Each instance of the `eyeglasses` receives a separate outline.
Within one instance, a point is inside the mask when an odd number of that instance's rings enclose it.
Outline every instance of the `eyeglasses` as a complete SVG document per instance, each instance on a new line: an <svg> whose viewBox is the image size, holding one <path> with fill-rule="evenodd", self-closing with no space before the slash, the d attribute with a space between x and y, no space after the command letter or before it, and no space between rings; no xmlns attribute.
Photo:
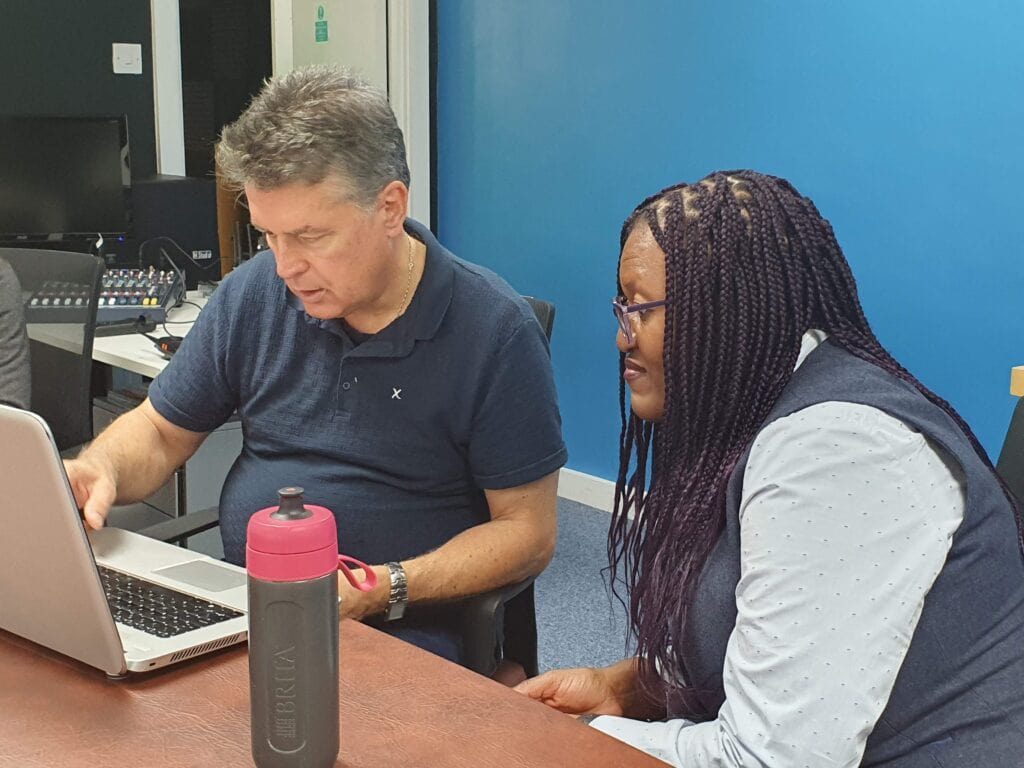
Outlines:
<svg viewBox="0 0 1024 768"><path fill-rule="evenodd" d="M667 302L663 300L627 305L624 297L619 296L612 300L613 312L628 344L634 344L635 338L633 324L630 315L665 306Z"/></svg>

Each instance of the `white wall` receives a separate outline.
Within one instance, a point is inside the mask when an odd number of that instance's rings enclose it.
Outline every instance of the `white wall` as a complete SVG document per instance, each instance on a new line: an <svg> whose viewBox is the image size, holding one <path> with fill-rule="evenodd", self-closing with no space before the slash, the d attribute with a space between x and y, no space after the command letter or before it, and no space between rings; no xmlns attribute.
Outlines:
<svg viewBox="0 0 1024 768"><path fill-rule="evenodd" d="M387 35L387 3L377 0L275 0L273 25L291 23L290 51L275 50L274 70L275 74L308 64L321 63L337 63L352 69L375 85L385 90L388 86ZM276 47L287 42L286 32L282 28L281 35L275 38ZM318 29L322 34L318 40Z"/></svg>
<svg viewBox="0 0 1024 768"><path fill-rule="evenodd" d="M337 63L351 68L387 93L405 138L411 175L410 216L429 225L432 207L430 191L429 17L427 0L278 0L272 1L273 73L277 75L309 63ZM327 40L317 42L317 21L326 21Z"/></svg>

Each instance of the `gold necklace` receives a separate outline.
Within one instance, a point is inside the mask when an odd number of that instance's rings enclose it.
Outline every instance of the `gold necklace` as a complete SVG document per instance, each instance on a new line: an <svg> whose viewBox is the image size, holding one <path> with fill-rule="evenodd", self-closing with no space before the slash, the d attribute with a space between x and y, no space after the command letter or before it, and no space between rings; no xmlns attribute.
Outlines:
<svg viewBox="0 0 1024 768"><path fill-rule="evenodd" d="M414 267L413 252L412 238L407 235L408 245L408 264L406 285L401 305L397 313L396 318L401 316L406 309L410 296L410 292Z"/></svg>

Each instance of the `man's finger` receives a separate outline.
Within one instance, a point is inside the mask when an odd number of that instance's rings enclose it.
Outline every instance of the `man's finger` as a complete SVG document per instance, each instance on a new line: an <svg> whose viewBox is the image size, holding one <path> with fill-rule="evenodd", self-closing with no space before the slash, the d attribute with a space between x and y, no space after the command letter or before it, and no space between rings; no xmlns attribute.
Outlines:
<svg viewBox="0 0 1024 768"><path fill-rule="evenodd" d="M103 527L108 513L115 499L115 490L110 482L103 480L97 480L92 487L83 509L84 519L90 528L97 530Z"/></svg>
<svg viewBox="0 0 1024 768"><path fill-rule="evenodd" d="M84 508L85 501L88 499L88 493L82 483L79 470L75 466L75 465L67 460L65 460L64 465L75 500L79 508Z"/></svg>

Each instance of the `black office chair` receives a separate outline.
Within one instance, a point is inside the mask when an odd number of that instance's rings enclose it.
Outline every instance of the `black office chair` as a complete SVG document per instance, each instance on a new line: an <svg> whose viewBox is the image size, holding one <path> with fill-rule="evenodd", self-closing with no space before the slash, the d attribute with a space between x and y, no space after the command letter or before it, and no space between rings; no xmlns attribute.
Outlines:
<svg viewBox="0 0 1024 768"><path fill-rule="evenodd" d="M69 452L93 438L91 401L92 357L98 299L101 289L104 266L102 260L87 254L24 248L0 248L0 254L14 269L26 299L50 282L69 284L82 293L86 301L81 305L56 308L25 306L25 320L30 340L31 390L31 410L43 417L52 431L59 451Z"/></svg>
<svg viewBox="0 0 1024 768"><path fill-rule="evenodd" d="M488 677L494 673L500 660L505 659L519 663L529 678L538 675L537 630L533 578L466 599L461 618L464 662L467 667ZM555 316L555 306L550 302L525 295L546 337L550 342Z"/></svg>
<svg viewBox="0 0 1024 768"><path fill-rule="evenodd" d="M532 297L528 296L524 296L524 298L531 307L549 343L552 335L555 316L555 306L550 302Z"/></svg>
<svg viewBox="0 0 1024 768"><path fill-rule="evenodd" d="M529 678L538 674L537 636L533 578L526 580L460 601L462 606L459 622L462 637L463 663L467 668L487 676L493 675L500 660L505 659L519 663ZM138 532L163 541L182 543L189 537L213 528L218 524L218 510L213 508L194 512L146 528ZM546 336L550 341L556 309L552 303L530 297L524 297L532 308Z"/></svg>
<svg viewBox="0 0 1024 768"><path fill-rule="evenodd" d="M997 472L1022 505L1024 502L1024 396L1018 400L1013 412L1006 436L1000 453L996 467Z"/></svg>

